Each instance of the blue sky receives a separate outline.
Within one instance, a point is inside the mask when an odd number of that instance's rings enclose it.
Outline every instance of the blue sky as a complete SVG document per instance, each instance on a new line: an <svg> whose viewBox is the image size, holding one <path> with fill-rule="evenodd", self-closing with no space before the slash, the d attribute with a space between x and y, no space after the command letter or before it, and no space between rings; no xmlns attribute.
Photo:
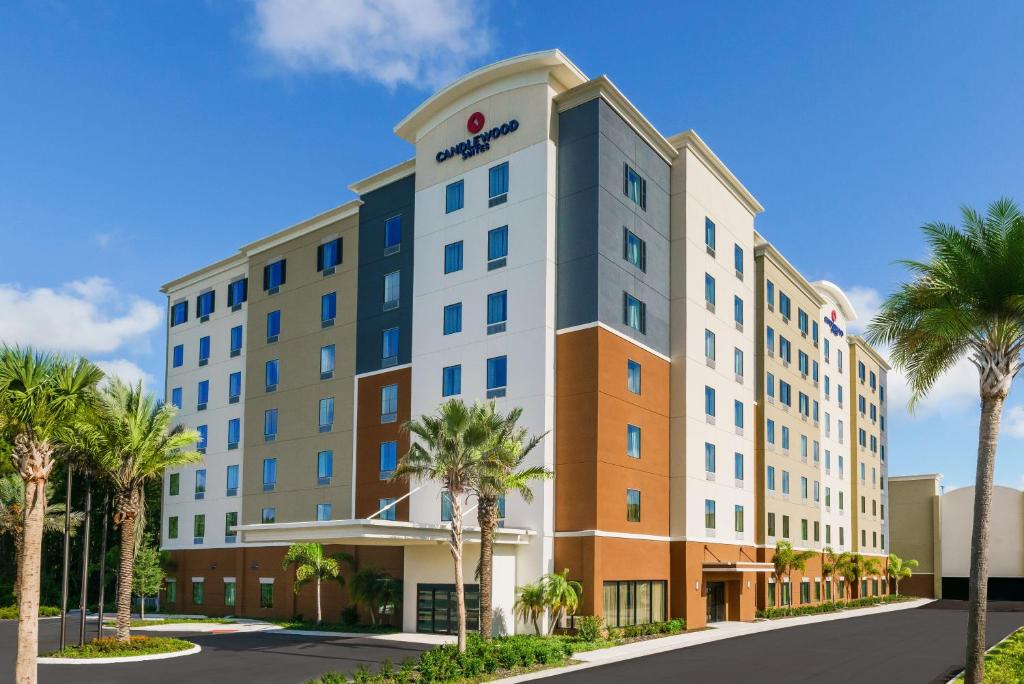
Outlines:
<svg viewBox="0 0 1024 684"><path fill-rule="evenodd" d="M240 245L350 199L346 184L409 157L411 148L392 134L392 126L448 78L499 58L558 46L590 76L606 73L664 134L694 127L767 208L756 224L810 279L832 279L850 292L863 315L903 277L894 259L924 256L918 227L927 220L957 221L962 202L980 207L1005 194L1024 202L1024 92L1022 88L1024 5L1012 3L907 2L903 3L633 3L430 0L381 2L306 0L215 2L38 2L3 2L0 15L0 339L86 353L126 377L143 377L154 390L163 390L163 282L236 251ZM967 365L956 370L913 417L892 402L890 422L891 474L943 472L948 488L973 482L977 418L976 379ZM996 475L1000 483L1024 487L1024 390L1017 389L1009 405ZM902 396L895 377L891 396Z"/></svg>

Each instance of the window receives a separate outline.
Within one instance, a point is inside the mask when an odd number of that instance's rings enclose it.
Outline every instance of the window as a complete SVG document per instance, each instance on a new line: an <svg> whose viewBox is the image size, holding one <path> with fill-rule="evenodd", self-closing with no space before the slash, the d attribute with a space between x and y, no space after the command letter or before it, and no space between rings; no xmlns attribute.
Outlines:
<svg viewBox="0 0 1024 684"><path fill-rule="evenodd" d="M827 337L824 341L824 346L823 350L824 360L827 364L830 362L830 343Z"/></svg>
<svg viewBox="0 0 1024 684"><path fill-rule="evenodd" d="M805 500L808 498L809 488L809 482L807 477L801 476L801 498Z"/></svg>
<svg viewBox="0 0 1024 684"><path fill-rule="evenodd" d="M169 475L169 495L173 496L179 494L180 488L180 473L173 473Z"/></svg>
<svg viewBox="0 0 1024 684"><path fill-rule="evenodd" d="M378 509L381 511L377 517L381 520L385 520L396 521L396 506L394 505L396 500L393 498L382 498L378 500Z"/></svg>
<svg viewBox="0 0 1024 684"><path fill-rule="evenodd" d="M709 218L705 216L705 243L706 247L713 255L716 248L716 224Z"/></svg>
<svg viewBox="0 0 1024 684"><path fill-rule="evenodd" d="M766 348L770 357L773 355L775 348L775 332L772 327L768 326L766 329Z"/></svg>
<svg viewBox="0 0 1024 684"><path fill-rule="evenodd" d="M773 374L769 371L766 376L766 394L769 399L775 399L775 378Z"/></svg>
<svg viewBox="0 0 1024 684"><path fill-rule="evenodd" d="M735 532L740 533L744 533L744 507L741 505L734 505L734 522Z"/></svg>
<svg viewBox="0 0 1024 684"><path fill-rule="evenodd" d="M843 353L841 349L837 349L837 367L840 372L844 371L843 370Z"/></svg>
<svg viewBox="0 0 1024 684"><path fill-rule="evenodd" d="M705 442L705 469L706 473L716 473L716 447L713 443Z"/></svg>
<svg viewBox="0 0 1024 684"><path fill-rule="evenodd" d="M398 327L393 327L382 331L381 338L381 361L382 367L387 367L397 365L398 361L399 347L399 339L400 331Z"/></svg>
<svg viewBox="0 0 1024 684"><path fill-rule="evenodd" d="M463 242L459 241L445 245L444 252L444 273L448 274L462 270L463 266Z"/></svg>
<svg viewBox="0 0 1024 684"><path fill-rule="evenodd" d="M788 539L790 536L790 529L789 522L790 520L788 515L782 515L782 529L783 537Z"/></svg>
<svg viewBox="0 0 1024 684"><path fill-rule="evenodd" d="M628 164L624 164L624 194L642 209L646 210L646 181L632 168Z"/></svg>
<svg viewBox="0 0 1024 684"><path fill-rule="evenodd" d="M381 387L381 423L389 423L396 422L397 418L398 387L397 383Z"/></svg>
<svg viewBox="0 0 1024 684"><path fill-rule="evenodd" d="M817 360L811 362L811 375L813 382L817 385L819 378L819 365Z"/></svg>
<svg viewBox="0 0 1024 684"><path fill-rule="evenodd" d="M781 291L779 293L779 304L780 314L788 321L791 317L791 299Z"/></svg>
<svg viewBox="0 0 1024 684"><path fill-rule="evenodd" d="M461 394L461 365L454 365L442 368L442 396L447 397Z"/></svg>
<svg viewBox="0 0 1024 684"><path fill-rule="evenodd" d="M240 418L232 418L234 419L229 419L227 427L227 447L229 450L238 449L240 438Z"/></svg>
<svg viewBox="0 0 1024 684"><path fill-rule="evenodd" d="M233 511L225 513L225 543L234 543L236 540L236 532L233 528L238 525L238 513Z"/></svg>
<svg viewBox="0 0 1024 684"><path fill-rule="evenodd" d="M272 343L278 340L281 330L281 314L280 310L277 310L268 312L267 317L266 333L267 337L267 343Z"/></svg>
<svg viewBox="0 0 1024 684"><path fill-rule="evenodd" d="M268 609L273 607L273 582L260 582L260 608L264 608Z"/></svg>
<svg viewBox="0 0 1024 684"><path fill-rule="evenodd" d="M627 388L629 392L639 395L641 392L641 364L631 359L627 361Z"/></svg>
<svg viewBox="0 0 1024 684"><path fill-rule="evenodd" d="M239 466L237 465L230 465L226 467L226 496L237 496L237 492L239 484Z"/></svg>
<svg viewBox="0 0 1024 684"><path fill-rule="evenodd" d="M182 344L173 346L172 359L172 367L176 368L183 366L183 357L184 349Z"/></svg>
<svg viewBox="0 0 1024 684"><path fill-rule="evenodd" d="M808 374L809 366L809 358L807 354L802 351L798 351L798 368L800 373L805 376Z"/></svg>
<svg viewBox="0 0 1024 684"><path fill-rule="evenodd" d="M395 216L385 220L384 231L384 246L385 254L390 254L399 251L402 236L402 223L401 216Z"/></svg>
<svg viewBox="0 0 1024 684"><path fill-rule="evenodd" d="M286 259L280 259L280 260L264 265L263 282L263 289L269 294L275 294L286 281Z"/></svg>
<svg viewBox="0 0 1024 684"><path fill-rule="evenodd" d="M261 524L272 524L276 522L276 508L270 507L261 509Z"/></svg>
<svg viewBox="0 0 1024 684"><path fill-rule="evenodd" d="M812 321L812 340L815 347L819 346L818 345L819 339L819 325L817 321Z"/></svg>
<svg viewBox="0 0 1024 684"><path fill-rule="evenodd" d="M775 294L775 288L774 283L770 280L766 280L766 300L769 311L774 308Z"/></svg>
<svg viewBox="0 0 1024 684"><path fill-rule="evenodd" d="M337 310L337 297L335 292L323 294L321 300L321 327L329 327L333 325L335 321Z"/></svg>
<svg viewBox="0 0 1024 684"><path fill-rule="evenodd" d="M201 411L207 408L209 397L209 380L201 380L197 386L197 410Z"/></svg>
<svg viewBox="0 0 1024 684"><path fill-rule="evenodd" d="M399 307L400 299L400 271L394 271L384 276L383 287L383 311L392 310Z"/></svg>
<svg viewBox="0 0 1024 684"><path fill-rule="evenodd" d="M241 304L247 301L247 292L248 278L241 278L230 283L228 287L227 296L227 305L234 311L241 309Z"/></svg>
<svg viewBox="0 0 1024 684"><path fill-rule="evenodd" d="M629 327L645 335L646 328L645 313L645 303L624 292L624 324Z"/></svg>
<svg viewBox="0 0 1024 684"><path fill-rule="evenodd" d="M744 480L744 458L742 454L738 452L734 452L734 478L737 480Z"/></svg>
<svg viewBox="0 0 1024 684"><path fill-rule="evenodd" d="M342 238L336 238L318 246L317 251L317 271L329 275L334 272L335 267L341 263L342 259Z"/></svg>
<svg viewBox="0 0 1024 684"><path fill-rule="evenodd" d="M771 419L767 419L766 426L767 440L769 444L775 444L775 422Z"/></svg>
<svg viewBox="0 0 1024 684"><path fill-rule="evenodd" d="M206 425L199 425L196 429L199 435L199 440L197 443L197 451L200 453L205 453L208 445L208 429Z"/></svg>
<svg viewBox="0 0 1024 684"><path fill-rule="evenodd" d="M279 377L279 359L270 359L265 364L265 388L266 392L274 392L277 388Z"/></svg>
<svg viewBox="0 0 1024 684"><path fill-rule="evenodd" d="M705 512L705 528L709 530L714 530L716 527L716 502L710 499L706 499L704 508Z"/></svg>
<svg viewBox="0 0 1024 684"><path fill-rule="evenodd" d="M215 310L215 291L209 291L198 295L196 305L196 314L200 322L205 322Z"/></svg>
<svg viewBox="0 0 1024 684"><path fill-rule="evenodd" d="M487 295L487 335L504 332L506 328L507 316L507 290L498 292Z"/></svg>
<svg viewBox="0 0 1024 684"><path fill-rule="evenodd" d="M188 305L186 301L182 301L176 303L171 306L170 318L171 322L171 327L182 324L187 322L188 318Z"/></svg>
<svg viewBox="0 0 1024 684"><path fill-rule="evenodd" d="M626 489L626 518L628 522L639 522L641 515L641 508L640 491L633 489Z"/></svg>
<svg viewBox="0 0 1024 684"><path fill-rule="evenodd" d="M809 319L807 313L801 309L798 308L798 328L805 337L808 333Z"/></svg>
<svg viewBox="0 0 1024 684"><path fill-rule="evenodd" d="M446 190L446 213L451 213L463 208L464 204L464 181L460 180L447 185Z"/></svg>
<svg viewBox="0 0 1024 684"><path fill-rule="evenodd" d="M334 409L334 397L319 399L318 414L318 420L319 432L329 432L333 429Z"/></svg>
<svg viewBox="0 0 1024 684"><path fill-rule="evenodd" d="M787 496L790 492L790 483L789 472L783 469L782 474L782 494Z"/></svg>
<svg viewBox="0 0 1024 684"><path fill-rule="evenodd" d="M667 619L667 581L607 581L603 583L603 614L605 623L610 627L621 627L632 625L662 622Z"/></svg>
<svg viewBox="0 0 1024 684"><path fill-rule="evenodd" d="M451 495L449 491L446 490L441 492L441 522L450 522L453 518L453 504Z"/></svg>
<svg viewBox="0 0 1024 684"><path fill-rule="evenodd" d="M788 365L791 361L791 345L788 339L781 335L779 336L779 354L781 359Z"/></svg>
<svg viewBox="0 0 1024 684"><path fill-rule="evenodd" d="M705 356L707 360L714 361L716 357L716 351L715 342L716 338L715 333L705 328L704 340L705 344Z"/></svg>
<svg viewBox="0 0 1024 684"><path fill-rule="evenodd" d="M844 492L840 490L839 492L838 490L838 499L839 507L840 511L844 510Z"/></svg>
<svg viewBox="0 0 1024 684"><path fill-rule="evenodd" d="M321 346L320 353L320 375L321 379L330 379L333 375L335 364L335 344Z"/></svg>
<svg viewBox="0 0 1024 684"><path fill-rule="evenodd" d="M784 405L791 406L791 385L785 381L779 380L779 396L780 400Z"/></svg>
<svg viewBox="0 0 1024 684"><path fill-rule="evenodd" d="M169 516L168 521L168 539L178 539L178 516Z"/></svg>
<svg viewBox="0 0 1024 684"><path fill-rule="evenodd" d="M804 462L806 462L808 455L808 439L806 435L800 435L801 449L801 456Z"/></svg>
<svg viewBox="0 0 1024 684"><path fill-rule="evenodd" d="M224 586L224 605L228 607L234 607L236 604L236 582L232 581L231 582L225 581Z"/></svg>
<svg viewBox="0 0 1024 684"><path fill-rule="evenodd" d="M744 426L744 410L743 403L738 400L734 400L734 426L738 429L742 430Z"/></svg>
<svg viewBox="0 0 1024 684"><path fill-rule="evenodd" d="M767 536L772 537L776 537L776 522L775 513L769 512L767 515ZM774 587L774 583L769 583L769 589L773 594ZM769 598L769 604L774 604L774 597Z"/></svg>
<svg viewBox="0 0 1024 684"><path fill-rule="evenodd" d="M628 423L627 428L627 456L634 458L640 458L641 454L641 429L637 426Z"/></svg>
<svg viewBox="0 0 1024 684"><path fill-rule="evenodd" d="M490 168L488 176L489 179L488 186L489 208L507 201L507 195L509 188L509 165L507 161L496 166Z"/></svg>
<svg viewBox="0 0 1024 684"><path fill-rule="evenodd" d="M379 480L387 480L392 476L397 466L397 442L393 441L389 441L380 443L379 452Z"/></svg>
<svg viewBox="0 0 1024 684"><path fill-rule="evenodd" d="M786 426L782 426L781 431L781 445L783 450L788 450L790 447L790 429Z"/></svg>
<svg viewBox="0 0 1024 684"><path fill-rule="evenodd" d="M488 270L494 270L505 266L508 252L508 226L504 226L493 229L488 232Z"/></svg>
<svg viewBox="0 0 1024 684"><path fill-rule="evenodd" d="M241 389L241 372L239 371L229 374L228 393L229 403L238 403L240 399Z"/></svg>
<svg viewBox="0 0 1024 684"><path fill-rule="evenodd" d="M487 375L486 398L492 398L501 397L505 396L507 383L507 356L500 356L487 359L487 364L486 369Z"/></svg>
<svg viewBox="0 0 1024 684"><path fill-rule="evenodd" d="M264 411L264 437L265 441L272 441L276 440L278 428L278 409L269 409Z"/></svg>
<svg viewBox="0 0 1024 684"><path fill-rule="evenodd" d="M741 328L744 322L744 307L743 300L738 296L734 296L734 323Z"/></svg>
<svg viewBox="0 0 1024 684"><path fill-rule="evenodd" d="M858 362L857 372L859 381L862 383L865 381L866 369L864 362Z"/></svg>
<svg viewBox="0 0 1024 684"><path fill-rule="evenodd" d="M198 366L204 366L208 364L211 353L211 343L209 335L199 338L199 345Z"/></svg>
<svg viewBox="0 0 1024 684"><path fill-rule="evenodd" d="M638 268L642 271L646 271L646 242L640 238L625 226L623 229L623 258L629 263Z"/></svg>
<svg viewBox="0 0 1024 684"><path fill-rule="evenodd" d="M776 471L774 466L767 466L767 473L766 477L767 483L767 487L769 491L775 491L775 475Z"/></svg>
<svg viewBox="0 0 1024 684"><path fill-rule="evenodd" d="M277 458L264 458L263 462L262 485L265 492L273 491L276 486L277 468Z"/></svg>
<svg viewBox="0 0 1024 684"><path fill-rule="evenodd" d="M194 517L194 543L201 544L205 535L205 514L196 514Z"/></svg>
<svg viewBox="0 0 1024 684"><path fill-rule="evenodd" d="M800 603L805 604L810 603L810 581L805 578L800 584ZM806 519L804 522L804 528L806 528ZM806 535L804 535L804 539L806 539Z"/></svg>
<svg viewBox="0 0 1024 684"><path fill-rule="evenodd" d="M326 521L331 519L332 511L332 505L329 503L318 503L316 509L316 521Z"/></svg>
<svg viewBox="0 0 1024 684"><path fill-rule="evenodd" d="M202 605L204 600L204 581L192 581L192 603L195 605Z"/></svg>
<svg viewBox="0 0 1024 684"><path fill-rule="evenodd" d="M737 243L734 247L734 265L736 273L738 276L742 277L744 270L744 251Z"/></svg>
<svg viewBox="0 0 1024 684"><path fill-rule="evenodd" d="M715 389L709 386L705 386L705 412L707 416L714 417L715 415L716 393Z"/></svg>
<svg viewBox="0 0 1024 684"><path fill-rule="evenodd" d="M798 410L801 415L806 418L809 414L809 397L802 392L798 392Z"/></svg>
<svg viewBox="0 0 1024 684"><path fill-rule="evenodd" d="M716 300L716 288L715 279L710 274L706 273L705 276L705 298L707 306L714 308Z"/></svg>
<svg viewBox="0 0 1024 684"><path fill-rule="evenodd" d="M443 310L443 335L455 334L462 331L462 302L445 306Z"/></svg>
<svg viewBox="0 0 1024 684"><path fill-rule="evenodd" d="M171 400L170 402L172 406L178 409L182 409L182 388L178 387L171 390Z"/></svg>
<svg viewBox="0 0 1024 684"><path fill-rule="evenodd" d="M744 374L744 358L743 351L738 348L734 348L734 373L737 378L742 378Z"/></svg>

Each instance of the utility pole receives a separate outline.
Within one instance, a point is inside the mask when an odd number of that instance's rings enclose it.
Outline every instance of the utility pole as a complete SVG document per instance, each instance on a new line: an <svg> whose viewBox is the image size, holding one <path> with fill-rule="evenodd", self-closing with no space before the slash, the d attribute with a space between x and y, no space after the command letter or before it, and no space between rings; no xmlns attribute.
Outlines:
<svg viewBox="0 0 1024 684"><path fill-rule="evenodd" d="M109 489L104 493L104 500L102 518L102 533L99 581L98 610L97 637L101 638L103 634L104 608L105 574L105 565L107 549L107 542L109 511Z"/></svg>
<svg viewBox="0 0 1024 684"><path fill-rule="evenodd" d="M85 643L88 583L89 551L91 511L91 496L92 480L91 473L88 472L86 481L85 510L83 544L81 578L80 611L79 645L84 647Z"/></svg>
<svg viewBox="0 0 1024 684"><path fill-rule="evenodd" d="M69 564L70 542L71 508L72 478L73 469L69 458L67 469L66 490L65 525L64 533L63 566L59 646L62 651L66 644L66 636L65 632L66 622Z"/></svg>

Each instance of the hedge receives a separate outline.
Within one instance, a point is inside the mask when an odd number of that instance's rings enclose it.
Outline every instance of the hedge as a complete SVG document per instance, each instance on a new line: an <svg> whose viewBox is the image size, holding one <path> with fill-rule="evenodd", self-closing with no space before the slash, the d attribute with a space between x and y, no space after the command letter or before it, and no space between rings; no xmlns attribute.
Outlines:
<svg viewBox="0 0 1024 684"><path fill-rule="evenodd" d="M0 607L0 620L9 620L18 619L19 615L19 609L17 605L12 605L8 606ZM39 607L39 617L54 617L58 616L62 613L58 607L41 605Z"/></svg>
<svg viewBox="0 0 1024 684"><path fill-rule="evenodd" d="M83 646L68 646L61 650L50 653L51 657L88 659L93 658L122 657L174 652L185 650L195 646L191 642L175 638L161 637L131 636L128 643L123 643L114 638L99 638L87 643Z"/></svg>
<svg viewBox="0 0 1024 684"><path fill-rule="evenodd" d="M796 606L771 607L764 610L758 610L755 615L757 618L774 619L778 618L820 614L835 612L848 609L867 607L910 600L917 597L899 595L886 595L841 601L824 602L819 604Z"/></svg>

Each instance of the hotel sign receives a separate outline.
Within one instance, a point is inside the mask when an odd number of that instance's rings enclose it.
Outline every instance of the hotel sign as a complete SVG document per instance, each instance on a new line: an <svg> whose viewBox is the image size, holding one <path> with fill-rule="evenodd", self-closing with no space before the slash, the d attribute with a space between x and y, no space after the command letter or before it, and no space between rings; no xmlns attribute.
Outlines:
<svg viewBox="0 0 1024 684"><path fill-rule="evenodd" d="M844 331L836 324L837 314L835 310L831 310L831 316L825 316L824 319L825 325L829 328L833 335L841 337L844 336Z"/></svg>
<svg viewBox="0 0 1024 684"><path fill-rule="evenodd" d="M439 164L452 158L459 157L464 160L489 150L491 141L499 137L513 133L519 128L519 121L513 119L484 131L485 117L481 112L475 112L467 119L467 131L473 135L465 140L440 151L436 155L436 160Z"/></svg>

